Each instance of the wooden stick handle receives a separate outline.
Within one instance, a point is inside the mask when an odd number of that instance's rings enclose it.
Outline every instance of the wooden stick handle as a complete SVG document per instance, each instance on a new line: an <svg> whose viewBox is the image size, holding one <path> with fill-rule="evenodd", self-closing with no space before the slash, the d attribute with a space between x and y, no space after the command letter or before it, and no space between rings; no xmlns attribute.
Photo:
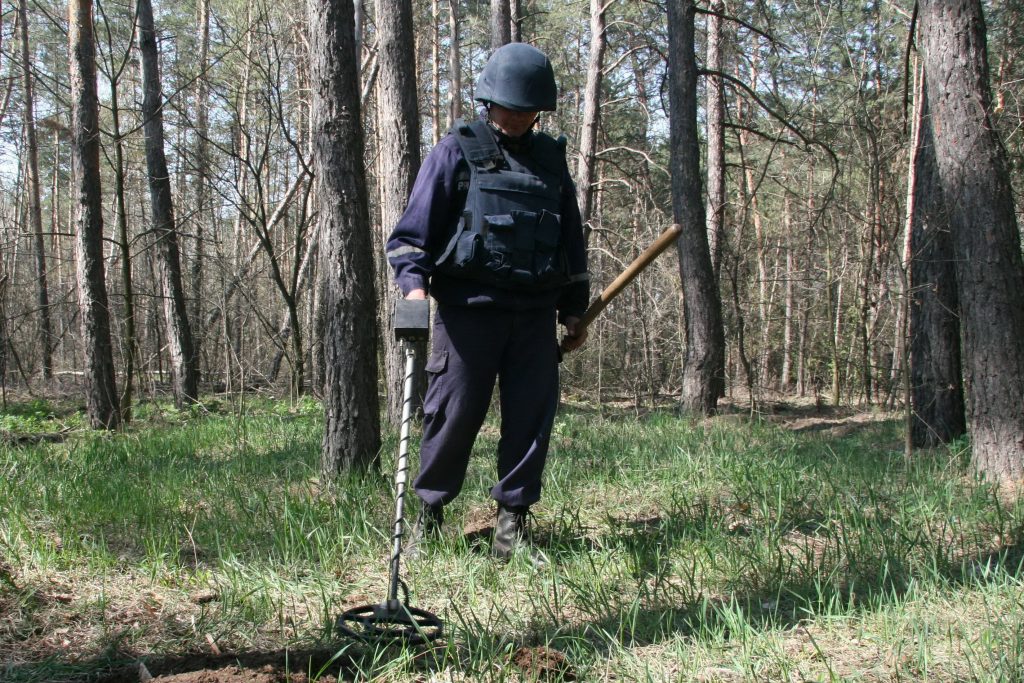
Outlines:
<svg viewBox="0 0 1024 683"><path fill-rule="evenodd" d="M679 237L683 228L678 224L672 224L609 285L591 303L578 325L579 329L588 327L613 299Z"/></svg>

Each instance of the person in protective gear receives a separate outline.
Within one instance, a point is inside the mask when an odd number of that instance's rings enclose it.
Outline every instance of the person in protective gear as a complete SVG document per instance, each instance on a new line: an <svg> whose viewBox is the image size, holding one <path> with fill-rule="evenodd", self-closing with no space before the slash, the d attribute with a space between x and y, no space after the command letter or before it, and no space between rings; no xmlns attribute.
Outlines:
<svg viewBox="0 0 1024 683"><path fill-rule="evenodd" d="M413 531L413 544L441 531L443 506L452 501L462 488L473 443L485 418L496 380L499 388L501 430L497 461L498 480L490 492L499 508L491 554L505 560L526 543L527 509L540 499L542 475L558 398L559 341L556 337L556 320L566 327L560 350L573 351L585 343L586 331L578 323L589 302L589 281L581 220L565 155L565 141L535 130L540 112L556 110L557 90L551 63L538 48L513 42L494 51L479 77L475 94L486 110L479 121L458 121L422 163L405 212L387 241L387 256L398 286L407 299L434 298L435 303L421 448L421 470L412 487L423 503Z"/></svg>

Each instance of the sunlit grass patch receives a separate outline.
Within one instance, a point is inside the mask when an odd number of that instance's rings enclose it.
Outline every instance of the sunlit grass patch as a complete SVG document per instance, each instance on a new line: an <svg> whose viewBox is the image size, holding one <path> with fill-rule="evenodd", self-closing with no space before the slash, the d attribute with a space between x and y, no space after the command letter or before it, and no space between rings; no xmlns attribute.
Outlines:
<svg viewBox="0 0 1024 683"><path fill-rule="evenodd" d="M497 431L489 428L479 438L462 497L446 510L445 535L420 559L405 563L403 575L415 605L444 617L450 639L431 653L373 648L341 641L330 631L334 617L348 607L381 601L387 594L395 434L386 434L380 473L323 481L319 475L320 414L315 402L222 401L179 412L165 404L139 408L140 421L121 434L75 433L63 442L0 448L0 651L12 681L94 672L126 658L200 652L272 652L299 647L343 650L346 670L397 682L425 669L452 680L520 680L572 676L580 680L820 680L937 679L1019 680L1022 659L1021 546L1024 511L1020 502L969 475L962 445L903 458L898 425L877 416L831 431L796 430L753 419L686 420L668 412L601 416L582 410L563 410L555 425L542 502L533 509L534 540L553 562L540 569L520 558L501 565L488 555Z"/></svg>

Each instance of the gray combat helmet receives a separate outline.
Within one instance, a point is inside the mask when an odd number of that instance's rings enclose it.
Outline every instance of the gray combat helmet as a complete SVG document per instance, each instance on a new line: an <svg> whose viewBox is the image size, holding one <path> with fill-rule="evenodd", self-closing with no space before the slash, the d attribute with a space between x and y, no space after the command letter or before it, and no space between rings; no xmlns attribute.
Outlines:
<svg viewBox="0 0 1024 683"><path fill-rule="evenodd" d="M556 111L557 89L553 68L548 58L537 48L525 43L510 43L500 47L492 53L477 82L475 99L487 103L493 103L514 111Z"/></svg>

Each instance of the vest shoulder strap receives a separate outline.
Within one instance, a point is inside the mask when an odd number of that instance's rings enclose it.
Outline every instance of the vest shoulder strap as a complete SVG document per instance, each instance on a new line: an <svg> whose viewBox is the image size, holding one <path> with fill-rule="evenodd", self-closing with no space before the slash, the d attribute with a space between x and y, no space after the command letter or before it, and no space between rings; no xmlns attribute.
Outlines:
<svg viewBox="0 0 1024 683"><path fill-rule="evenodd" d="M462 119L458 119L452 129L454 135L466 160L472 169L491 170L504 163L504 156L485 122L481 121L466 122Z"/></svg>

